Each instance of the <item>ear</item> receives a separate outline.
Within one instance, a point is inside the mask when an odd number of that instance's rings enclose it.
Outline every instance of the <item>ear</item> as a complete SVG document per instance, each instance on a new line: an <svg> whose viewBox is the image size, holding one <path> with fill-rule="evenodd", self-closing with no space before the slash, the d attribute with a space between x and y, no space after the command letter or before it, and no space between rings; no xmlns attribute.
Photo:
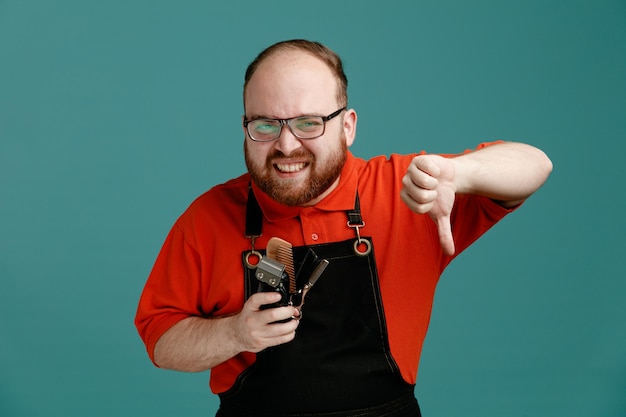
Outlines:
<svg viewBox="0 0 626 417"><path fill-rule="evenodd" d="M243 116L242 114L241 125L244 136L244 140L247 139L247 133L246 129L243 124L243 123L246 119L245 113Z"/></svg>
<svg viewBox="0 0 626 417"><path fill-rule="evenodd" d="M345 113L343 119L343 128L347 147L350 147L353 143L355 139L356 134L357 122L357 115L355 109L348 109Z"/></svg>

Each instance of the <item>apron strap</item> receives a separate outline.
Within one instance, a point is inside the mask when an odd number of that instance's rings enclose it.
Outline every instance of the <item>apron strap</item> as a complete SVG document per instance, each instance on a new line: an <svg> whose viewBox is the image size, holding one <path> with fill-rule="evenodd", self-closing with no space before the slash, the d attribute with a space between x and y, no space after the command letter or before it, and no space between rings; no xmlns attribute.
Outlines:
<svg viewBox="0 0 626 417"><path fill-rule="evenodd" d="M360 201L358 191L356 193L355 202L353 210L347 211L348 219L348 226L353 227L361 227L365 224L362 219L360 208Z"/></svg>
<svg viewBox="0 0 626 417"><path fill-rule="evenodd" d="M262 212L258 203L254 195L251 183L249 185L246 214L245 237L253 239L262 236Z"/></svg>

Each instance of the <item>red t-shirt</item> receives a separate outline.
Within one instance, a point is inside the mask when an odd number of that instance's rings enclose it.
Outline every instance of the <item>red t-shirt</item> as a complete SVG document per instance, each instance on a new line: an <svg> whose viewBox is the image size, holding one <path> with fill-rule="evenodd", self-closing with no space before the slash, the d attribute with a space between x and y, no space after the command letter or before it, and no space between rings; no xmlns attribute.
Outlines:
<svg viewBox="0 0 626 417"><path fill-rule="evenodd" d="M349 154L338 187L317 205L310 207L287 207L274 201L253 185L254 191L264 215L263 236L255 241L255 249L264 249L269 238L279 237L297 246L343 241L355 237L355 230L347 226L346 212L354 207L356 189L360 195L361 211L365 225L360 234L372 238L378 271L391 353L406 382L415 384L419 359L429 322L436 284L445 267L453 258L443 254L434 222L428 216L413 213L400 199L401 180L415 154L376 157L366 161ZM136 318L136 325L152 359L155 344L165 331L181 320L190 316L215 317L237 313L244 303L244 289L242 253L251 249L251 241L244 236L246 203L250 179L248 173L215 187L194 201L175 223L164 243L141 296ZM484 197L457 194L451 220L457 255L511 211ZM255 354L245 352L211 369L211 385L213 392L220 393L229 389L239 374L255 361Z"/></svg>

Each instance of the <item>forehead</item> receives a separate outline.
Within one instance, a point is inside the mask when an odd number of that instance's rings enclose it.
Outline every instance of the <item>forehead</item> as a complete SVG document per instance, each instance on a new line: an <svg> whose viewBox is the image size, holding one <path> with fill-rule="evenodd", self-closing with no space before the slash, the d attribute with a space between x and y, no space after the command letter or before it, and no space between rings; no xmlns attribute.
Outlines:
<svg viewBox="0 0 626 417"><path fill-rule="evenodd" d="M304 51L280 51L269 57L260 64L250 79L244 94L244 104L247 117L262 116L270 116L278 118L285 118L303 114L325 114L333 110L337 103L337 93L338 83L332 71L324 61Z"/></svg>

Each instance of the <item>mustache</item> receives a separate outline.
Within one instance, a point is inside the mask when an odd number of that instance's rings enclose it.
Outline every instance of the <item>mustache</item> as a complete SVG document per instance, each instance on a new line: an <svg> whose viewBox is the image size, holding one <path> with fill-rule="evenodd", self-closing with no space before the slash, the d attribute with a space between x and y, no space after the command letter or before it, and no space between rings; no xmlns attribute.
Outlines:
<svg viewBox="0 0 626 417"><path fill-rule="evenodd" d="M269 161L276 158L297 158L306 159L312 161L315 159L313 154L309 151L303 148L299 148L287 155L282 152L282 151L275 149L267 156L267 160Z"/></svg>

